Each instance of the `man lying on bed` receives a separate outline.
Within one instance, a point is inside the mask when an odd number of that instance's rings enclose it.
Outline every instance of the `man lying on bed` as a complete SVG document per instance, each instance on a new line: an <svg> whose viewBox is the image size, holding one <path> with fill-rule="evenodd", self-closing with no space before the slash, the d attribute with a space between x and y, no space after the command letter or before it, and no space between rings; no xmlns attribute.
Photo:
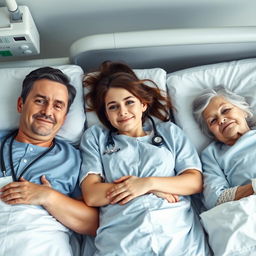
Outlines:
<svg viewBox="0 0 256 256"><path fill-rule="evenodd" d="M0 255L24 256L30 255L65 256L72 255L69 239L70 233L68 227L79 233L95 234L98 223L98 213L96 209L89 207L82 201L76 200L69 197L75 190L81 165L80 154L74 147L63 141L54 138L64 122L68 111L76 94L75 88L69 84L69 79L60 70L48 67L44 67L33 71L24 78L22 91L17 103L17 108L20 115L19 129L11 133L0 132L1 142L0 203Z"/></svg>

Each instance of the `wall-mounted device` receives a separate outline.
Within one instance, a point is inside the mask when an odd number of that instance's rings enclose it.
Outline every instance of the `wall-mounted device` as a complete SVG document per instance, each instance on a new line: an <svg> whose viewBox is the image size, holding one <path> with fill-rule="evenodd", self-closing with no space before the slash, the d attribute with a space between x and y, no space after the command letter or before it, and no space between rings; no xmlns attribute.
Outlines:
<svg viewBox="0 0 256 256"><path fill-rule="evenodd" d="M40 52L39 34L33 19L29 10L27 6L15 7L16 2L10 1L12 5L8 5L8 8L4 7L0 8L0 58L11 56L27 56L39 54ZM8 1L5 2L8 4Z"/></svg>

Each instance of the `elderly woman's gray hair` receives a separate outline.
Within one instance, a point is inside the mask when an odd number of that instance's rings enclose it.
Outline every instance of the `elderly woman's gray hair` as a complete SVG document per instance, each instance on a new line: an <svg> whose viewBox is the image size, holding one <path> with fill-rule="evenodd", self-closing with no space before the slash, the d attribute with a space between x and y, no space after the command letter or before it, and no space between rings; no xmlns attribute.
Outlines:
<svg viewBox="0 0 256 256"><path fill-rule="evenodd" d="M194 99L192 107L193 111L193 115L195 119L199 125L202 131L206 136L210 138L214 138L213 134L209 131L207 124L204 119L203 117L203 113L206 108L210 102L212 98L216 97L217 96L221 96L223 97L232 104L236 106L247 113L247 118L248 126L250 127L254 126L253 113L252 113L249 105L246 101L244 97L236 94L237 93L232 92L220 85L212 89L206 89L198 96Z"/></svg>

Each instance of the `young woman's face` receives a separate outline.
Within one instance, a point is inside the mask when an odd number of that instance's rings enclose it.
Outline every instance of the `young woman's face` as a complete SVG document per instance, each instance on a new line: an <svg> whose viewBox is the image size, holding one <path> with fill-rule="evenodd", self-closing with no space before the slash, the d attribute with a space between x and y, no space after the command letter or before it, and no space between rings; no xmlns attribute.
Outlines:
<svg viewBox="0 0 256 256"><path fill-rule="evenodd" d="M129 136L136 137L143 136L144 132L142 126L142 118L143 112L147 109L147 105L142 103L141 101L128 91L122 88L110 88L107 93L105 99L105 108L107 117L110 122L112 126L116 128L120 134L124 134Z"/></svg>
<svg viewBox="0 0 256 256"><path fill-rule="evenodd" d="M212 99L203 113L204 120L205 120L210 131L212 132L216 139L228 145L233 145L237 140L240 137L245 133L250 130L246 121L247 113L236 106L232 104L223 97L217 96Z"/></svg>

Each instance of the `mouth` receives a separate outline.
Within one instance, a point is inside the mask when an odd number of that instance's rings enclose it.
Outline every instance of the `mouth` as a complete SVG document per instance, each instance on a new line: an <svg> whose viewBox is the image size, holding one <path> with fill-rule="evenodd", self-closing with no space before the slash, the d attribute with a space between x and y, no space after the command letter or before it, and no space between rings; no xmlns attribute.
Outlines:
<svg viewBox="0 0 256 256"><path fill-rule="evenodd" d="M36 113L38 114L34 114L33 117L37 122L44 124L52 124L52 125L56 124L55 118L49 115L42 114L40 113Z"/></svg>
<svg viewBox="0 0 256 256"><path fill-rule="evenodd" d="M235 123L235 121L230 121L230 122L224 125L222 129L222 133L231 125Z"/></svg>
<svg viewBox="0 0 256 256"><path fill-rule="evenodd" d="M118 120L118 123L123 123L127 122L135 117L128 117L130 118L121 119L123 120Z"/></svg>
<svg viewBox="0 0 256 256"><path fill-rule="evenodd" d="M55 122L51 120L43 118L35 118L38 122L43 123L50 124L54 124Z"/></svg>

